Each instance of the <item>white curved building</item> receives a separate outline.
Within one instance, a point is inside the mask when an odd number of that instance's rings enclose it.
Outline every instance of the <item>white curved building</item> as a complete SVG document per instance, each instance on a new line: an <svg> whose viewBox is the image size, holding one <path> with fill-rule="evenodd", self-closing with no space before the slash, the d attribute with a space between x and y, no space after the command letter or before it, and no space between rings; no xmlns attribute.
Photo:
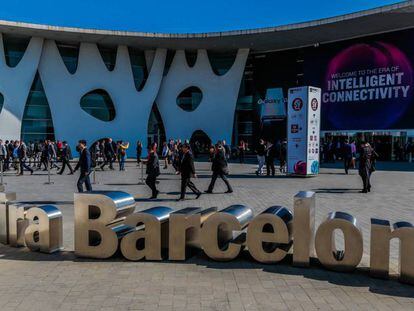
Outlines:
<svg viewBox="0 0 414 311"><path fill-rule="evenodd" d="M286 136L285 99L288 88L303 84L310 84L325 89L327 99L322 105L322 129L326 134L351 136L360 132L375 136L389 136L392 141L402 139L408 142L414 128L414 98L411 93L414 79L411 63L414 59L414 1L406 2L336 17L277 27L229 32L193 34L166 34L84 29L0 21L0 138L32 140L50 139L67 140L73 145L81 138L91 142L105 137L132 142L174 138L202 140L205 133L212 141L223 139L235 145L242 139L253 145L260 135L274 140ZM382 79L382 75L391 74L392 69L400 80L388 85L373 85L364 93L373 95L362 100L361 85L348 85L344 77L369 80ZM385 122L369 122L373 118L380 119L394 111L396 115ZM349 64L349 58L361 57L355 64ZM372 54L378 58L378 64L370 61ZM333 92L329 86L344 84ZM357 117L359 106L364 117Z"/></svg>

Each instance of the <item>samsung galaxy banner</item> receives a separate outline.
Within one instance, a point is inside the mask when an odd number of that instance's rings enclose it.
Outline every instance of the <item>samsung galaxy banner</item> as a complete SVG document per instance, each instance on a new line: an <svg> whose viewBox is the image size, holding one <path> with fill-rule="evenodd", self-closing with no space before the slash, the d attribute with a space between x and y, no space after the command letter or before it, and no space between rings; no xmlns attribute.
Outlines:
<svg viewBox="0 0 414 311"><path fill-rule="evenodd" d="M304 176L319 174L319 144L320 122L321 100L321 89L307 86L288 89L288 121L287 125L288 141L288 174L292 174Z"/></svg>
<svg viewBox="0 0 414 311"><path fill-rule="evenodd" d="M257 102L260 106L261 118L262 120L267 119L283 118L286 117L286 110L285 99L283 95L283 88L271 88L266 90L266 96L265 100L261 99Z"/></svg>

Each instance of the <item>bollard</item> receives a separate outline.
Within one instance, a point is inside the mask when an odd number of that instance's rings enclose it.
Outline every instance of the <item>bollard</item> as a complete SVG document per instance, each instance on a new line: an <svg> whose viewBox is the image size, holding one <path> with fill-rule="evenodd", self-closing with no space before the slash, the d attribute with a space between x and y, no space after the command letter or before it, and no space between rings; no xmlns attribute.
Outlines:
<svg viewBox="0 0 414 311"><path fill-rule="evenodd" d="M137 184L140 185L145 185L144 178L144 162L141 162L140 169L141 167L141 179L139 183Z"/></svg>
<svg viewBox="0 0 414 311"><path fill-rule="evenodd" d="M50 161L48 158L47 163L47 167L48 177L48 181L44 183L47 184L53 184L52 180L51 182L50 167Z"/></svg>
<svg viewBox="0 0 414 311"><path fill-rule="evenodd" d="M0 184L1 186L5 184L3 180L4 176L2 175L4 174L3 167L3 158L1 158L0 161Z"/></svg>
<svg viewBox="0 0 414 311"><path fill-rule="evenodd" d="M93 170L93 176L92 174L93 179L92 184L97 184L96 179L96 167L94 167Z"/></svg>

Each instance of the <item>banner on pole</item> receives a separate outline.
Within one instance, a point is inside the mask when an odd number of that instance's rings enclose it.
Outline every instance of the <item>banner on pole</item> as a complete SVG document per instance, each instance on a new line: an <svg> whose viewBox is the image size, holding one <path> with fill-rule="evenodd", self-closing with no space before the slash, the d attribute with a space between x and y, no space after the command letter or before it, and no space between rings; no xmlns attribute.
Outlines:
<svg viewBox="0 0 414 311"><path fill-rule="evenodd" d="M288 146L287 156L288 162L288 174L307 176L317 175L319 171L320 135L320 115L321 89L309 86L290 88L288 94L288 120L287 124Z"/></svg>

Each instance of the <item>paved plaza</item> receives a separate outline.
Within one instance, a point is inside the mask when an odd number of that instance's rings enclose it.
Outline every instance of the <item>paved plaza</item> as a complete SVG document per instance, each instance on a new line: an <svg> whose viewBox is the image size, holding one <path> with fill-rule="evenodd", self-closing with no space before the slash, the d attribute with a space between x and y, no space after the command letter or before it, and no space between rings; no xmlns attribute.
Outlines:
<svg viewBox="0 0 414 311"><path fill-rule="evenodd" d="M363 229L364 239L364 257L357 272L345 274L327 271L314 262L311 268L305 269L292 267L290 257L280 264L266 265L255 263L247 253L232 262L224 263L215 262L200 254L184 262L129 262L120 256L107 260L78 259L73 254L73 197L77 176L56 175L54 171L51 177L53 184L46 185L47 177L44 172L37 172L32 176L19 177L8 174L5 178L7 191L18 192L18 201L39 204L54 204L62 210L64 217L64 252L51 255L29 252L26 248L17 249L0 245L0 310L317 310L414 310L414 286L400 284L393 275L392 280L381 280L370 278L368 274L369 258L370 216L392 221L404 220L414 222L414 164L382 165L386 170L379 170L373 174L373 192L367 195L360 194L360 179L354 169L349 176L333 165L322 169L319 177L303 179L279 175L273 178L254 176L254 164L231 164L231 182L236 192L230 195L224 194L225 189L220 179L216 185L215 194L202 196L198 201L190 193L186 202L174 202L179 194L179 179L170 168L161 172L159 188L161 192L158 200L148 200L150 193L145 185L138 185L141 170L132 163L128 163L126 172L112 171L97 171L94 188L98 190L120 190L128 192L136 198L137 210L164 205L177 209L192 206L225 208L230 205L242 203L251 207L256 214L269 206L281 205L292 209L294 195L301 190L311 190L316 192L316 226L320 224L330 211L345 211L355 216ZM198 178L195 182L200 189L205 190L210 179L209 163L197 163ZM392 271L396 272L397 243L392 241Z"/></svg>

